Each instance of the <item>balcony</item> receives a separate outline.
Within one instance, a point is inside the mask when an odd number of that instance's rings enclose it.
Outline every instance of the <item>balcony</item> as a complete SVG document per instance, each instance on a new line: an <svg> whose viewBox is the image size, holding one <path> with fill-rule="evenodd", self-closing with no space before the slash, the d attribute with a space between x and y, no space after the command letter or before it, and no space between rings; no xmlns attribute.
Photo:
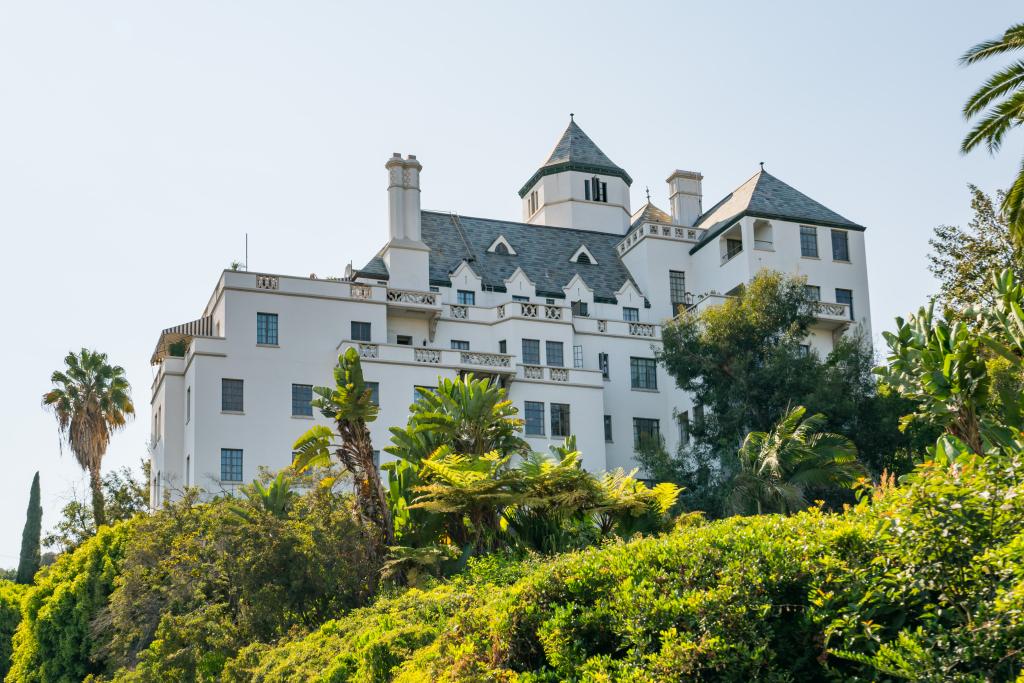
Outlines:
<svg viewBox="0 0 1024 683"><path fill-rule="evenodd" d="M512 318L539 319L553 321L559 321L569 318L565 313L565 307L551 304L545 304L521 302L512 302L496 306L496 314L498 319Z"/></svg>
<svg viewBox="0 0 1024 683"><path fill-rule="evenodd" d="M406 345L390 344L343 340L338 346L339 353L343 353L350 348L355 348L364 361L417 366L429 366L452 369L459 371L470 371L483 374L501 374L510 375L515 372L513 356L506 354L433 348L429 347L414 347Z"/></svg>
<svg viewBox="0 0 1024 683"><path fill-rule="evenodd" d="M440 316L442 310L440 294L436 292L387 288L385 298L389 311L426 318L436 318Z"/></svg>
<svg viewBox="0 0 1024 683"><path fill-rule="evenodd" d="M660 339L660 325L640 322L577 317L572 320L575 332L582 333L648 338L656 341Z"/></svg>
<svg viewBox="0 0 1024 683"><path fill-rule="evenodd" d="M599 370L588 370L576 368L527 364L518 364L516 368L514 379L520 381L578 385L603 388L604 386L602 375Z"/></svg>
<svg viewBox="0 0 1024 683"><path fill-rule="evenodd" d="M849 305L844 303L837 303L820 301L815 303L815 311L816 321L819 326L833 331L840 330L844 330L852 324L852 319Z"/></svg>

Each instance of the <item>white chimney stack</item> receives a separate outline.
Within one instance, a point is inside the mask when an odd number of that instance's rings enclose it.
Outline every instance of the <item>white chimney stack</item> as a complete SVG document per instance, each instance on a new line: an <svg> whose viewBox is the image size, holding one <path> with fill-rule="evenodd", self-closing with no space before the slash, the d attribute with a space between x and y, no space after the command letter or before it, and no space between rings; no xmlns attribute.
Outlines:
<svg viewBox="0 0 1024 683"><path fill-rule="evenodd" d="M404 165L403 183L404 191L403 211L404 215L404 235L407 240L421 241L421 209L420 186L420 172L422 168L415 155L408 155Z"/></svg>
<svg viewBox="0 0 1024 683"><path fill-rule="evenodd" d="M422 229L420 190L420 173L422 166L413 154L403 159L401 154L395 152L385 165L388 173L389 223L389 240L381 255L389 271L389 286L420 291L428 291L429 248L422 242Z"/></svg>
<svg viewBox="0 0 1024 683"><path fill-rule="evenodd" d="M702 174L695 171L676 170L667 178L673 223L689 227L693 225L702 213Z"/></svg>

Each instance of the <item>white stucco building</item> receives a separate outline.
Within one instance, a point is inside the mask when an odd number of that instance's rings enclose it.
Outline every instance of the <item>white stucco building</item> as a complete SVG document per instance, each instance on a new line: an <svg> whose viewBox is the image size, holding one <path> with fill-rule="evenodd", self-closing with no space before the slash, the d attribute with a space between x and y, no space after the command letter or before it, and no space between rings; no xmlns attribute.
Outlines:
<svg viewBox="0 0 1024 683"><path fill-rule="evenodd" d="M822 300L807 346L824 356L838 336L858 325L870 339L864 229L761 170L705 211L700 172L677 170L668 175L668 213L648 202L633 212L630 201L630 178L572 121L551 154L520 190L523 223L421 210L420 163L415 157L395 155L386 163L390 212L384 246L369 263L337 280L224 270L198 320L163 330L152 358L156 371L152 387L152 494L154 503L188 485L219 492L255 478L259 465L275 469L289 465L293 441L318 419L309 406L311 386L330 384L338 355L349 347L358 348L367 380L376 383L381 414L370 430L378 449L388 444L390 425L404 425L416 387L435 387L438 377L470 372L499 379L527 422L527 439L541 451L574 432L588 470L630 467L639 435L657 431L675 449L695 408L654 359L663 323L682 307L715 305L764 267L805 275Z"/></svg>

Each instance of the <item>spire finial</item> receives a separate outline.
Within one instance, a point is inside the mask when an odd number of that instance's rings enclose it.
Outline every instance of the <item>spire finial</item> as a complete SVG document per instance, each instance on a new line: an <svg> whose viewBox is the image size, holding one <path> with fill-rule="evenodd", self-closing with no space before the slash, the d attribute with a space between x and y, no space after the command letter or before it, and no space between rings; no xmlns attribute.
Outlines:
<svg viewBox="0 0 1024 683"><path fill-rule="evenodd" d="M765 162L763 161L760 162L760 170L763 171L764 171L764 166Z"/></svg>
<svg viewBox="0 0 1024 683"><path fill-rule="evenodd" d="M574 115L571 111L570 116L570 121L573 122L574 120Z"/></svg>
<svg viewBox="0 0 1024 683"><path fill-rule="evenodd" d="M645 188L647 203L650 203L650 192L649 187L645 187Z"/></svg>

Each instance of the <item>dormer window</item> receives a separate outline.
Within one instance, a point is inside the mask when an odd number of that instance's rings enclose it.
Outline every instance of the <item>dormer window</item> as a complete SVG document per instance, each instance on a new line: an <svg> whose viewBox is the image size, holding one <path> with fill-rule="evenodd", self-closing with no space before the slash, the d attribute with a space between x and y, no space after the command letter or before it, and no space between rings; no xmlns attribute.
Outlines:
<svg viewBox="0 0 1024 683"><path fill-rule="evenodd" d="M607 202L607 183L595 176L585 182L585 199L600 202Z"/></svg>
<svg viewBox="0 0 1024 683"><path fill-rule="evenodd" d="M495 246L494 253L502 255L510 255L507 247L504 243L500 243Z"/></svg>
<svg viewBox="0 0 1024 683"><path fill-rule="evenodd" d="M591 264L591 261L589 257L586 252L581 252L578 256L576 260L577 263L587 264Z"/></svg>
<svg viewBox="0 0 1024 683"><path fill-rule="evenodd" d="M515 256L517 253L513 247L503 235L499 235L490 245L487 250L490 253Z"/></svg>
<svg viewBox="0 0 1024 683"><path fill-rule="evenodd" d="M597 265L597 260L585 245L581 245L572 256L569 260L574 263L581 264L590 264Z"/></svg>
<svg viewBox="0 0 1024 683"><path fill-rule="evenodd" d="M535 190L530 193L528 200L528 214L532 215L538 211L539 207L539 199L538 192Z"/></svg>

